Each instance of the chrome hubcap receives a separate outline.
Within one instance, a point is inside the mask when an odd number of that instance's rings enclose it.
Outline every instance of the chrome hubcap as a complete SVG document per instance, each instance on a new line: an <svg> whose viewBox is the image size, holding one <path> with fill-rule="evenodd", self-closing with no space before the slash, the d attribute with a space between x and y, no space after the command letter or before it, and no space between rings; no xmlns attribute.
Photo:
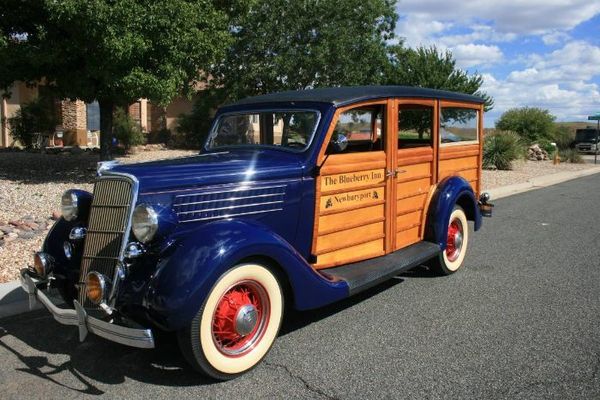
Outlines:
<svg viewBox="0 0 600 400"><path fill-rule="evenodd" d="M239 309L235 318L235 329L237 333L241 336L245 336L251 333L255 328L257 324L258 320L258 314L257 310L255 306L251 304L247 304Z"/></svg>

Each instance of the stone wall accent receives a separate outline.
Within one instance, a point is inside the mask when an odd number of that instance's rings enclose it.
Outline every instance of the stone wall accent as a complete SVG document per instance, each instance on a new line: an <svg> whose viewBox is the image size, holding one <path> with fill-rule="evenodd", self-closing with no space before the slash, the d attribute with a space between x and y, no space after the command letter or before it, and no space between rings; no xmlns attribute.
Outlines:
<svg viewBox="0 0 600 400"><path fill-rule="evenodd" d="M61 104L62 122L62 129L67 130L87 129L87 117L86 106L85 102L79 100L73 101L67 100L63 100Z"/></svg>
<svg viewBox="0 0 600 400"><path fill-rule="evenodd" d="M74 101L64 100L61 103L62 125L58 128L64 130L64 138L63 140L65 145L70 145L87 146L87 114L85 102L78 100Z"/></svg>

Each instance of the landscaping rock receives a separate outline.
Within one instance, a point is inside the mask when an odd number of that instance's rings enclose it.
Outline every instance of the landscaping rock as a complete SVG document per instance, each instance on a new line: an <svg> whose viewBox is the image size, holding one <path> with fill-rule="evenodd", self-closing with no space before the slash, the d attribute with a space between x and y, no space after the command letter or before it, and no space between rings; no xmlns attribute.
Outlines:
<svg viewBox="0 0 600 400"><path fill-rule="evenodd" d="M2 225L4 226L0 226L0 231L4 233L2 234L8 234L14 231L14 227L13 227L9 225Z"/></svg>
<svg viewBox="0 0 600 400"><path fill-rule="evenodd" d="M548 153L537 144L534 144L528 148L527 153L527 159L531 161L544 161L549 159L549 157Z"/></svg>
<svg viewBox="0 0 600 400"><path fill-rule="evenodd" d="M32 239L36 236L35 232L31 231L22 231L18 233L18 237L22 239Z"/></svg>

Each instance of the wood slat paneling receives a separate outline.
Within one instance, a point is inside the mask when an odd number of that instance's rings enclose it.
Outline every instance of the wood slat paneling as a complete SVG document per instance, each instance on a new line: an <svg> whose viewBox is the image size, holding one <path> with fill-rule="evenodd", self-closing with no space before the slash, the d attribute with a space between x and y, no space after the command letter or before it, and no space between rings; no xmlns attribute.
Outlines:
<svg viewBox="0 0 600 400"><path fill-rule="evenodd" d="M373 241L346 248L328 253L323 254L318 256L318 263L314 268L319 269L331 267L375 257L380 256L385 254L384 247L384 239L378 239Z"/></svg>
<svg viewBox="0 0 600 400"><path fill-rule="evenodd" d="M379 239L384 237L384 222L378 222L371 224L361 226L338 232L325 235L319 236L317 243L316 254L318 255L349 247Z"/></svg>
<svg viewBox="0 0 600 400"><path fill-rule="evenodd" d="M384 220L384 204L373 206L329 215L319 216L319 227L318 231L319 235L322 235L350 228Z"/></svg>

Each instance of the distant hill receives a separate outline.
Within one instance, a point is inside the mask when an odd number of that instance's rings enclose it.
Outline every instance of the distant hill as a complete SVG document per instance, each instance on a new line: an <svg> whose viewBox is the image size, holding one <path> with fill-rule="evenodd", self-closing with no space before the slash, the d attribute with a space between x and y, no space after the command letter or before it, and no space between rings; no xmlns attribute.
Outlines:
<svg viewBox="0 0 600 400"><path fill-rule="evenodd" d="M580 129L590 127L596 128L596 124L595 121L586 121L582 122L556 122L555 124L558 126L565 126L574 131L577 129Z"/></svg>

